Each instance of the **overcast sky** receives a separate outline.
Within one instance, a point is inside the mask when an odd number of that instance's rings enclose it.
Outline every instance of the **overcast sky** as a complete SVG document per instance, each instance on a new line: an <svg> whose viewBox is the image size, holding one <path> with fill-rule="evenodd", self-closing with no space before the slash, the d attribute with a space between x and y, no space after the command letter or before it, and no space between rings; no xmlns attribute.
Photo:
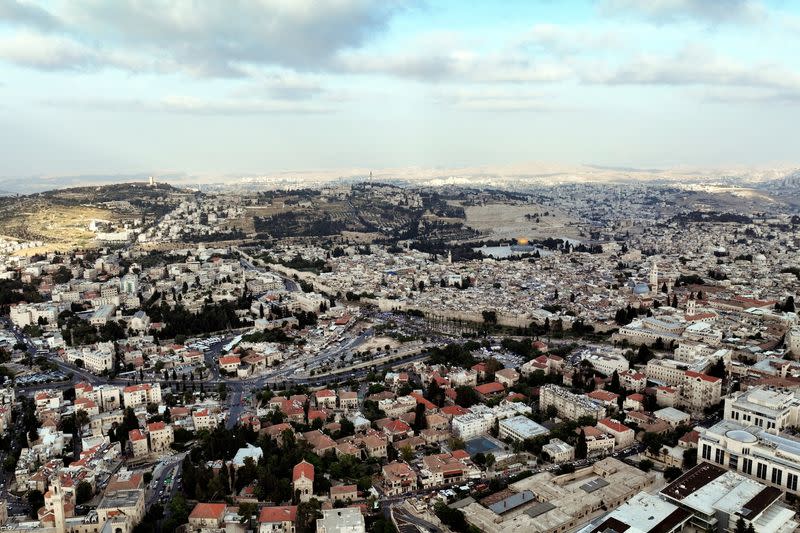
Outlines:
<svg viewBox="0 0 800 533"><path fill-rule="evenodd" d="M255 173L315 168L500 165L535 161L635 166L768 164L800 162L800 2L743 0L449 1L343 0L0 0L0 177L140 172Z"/></svg>

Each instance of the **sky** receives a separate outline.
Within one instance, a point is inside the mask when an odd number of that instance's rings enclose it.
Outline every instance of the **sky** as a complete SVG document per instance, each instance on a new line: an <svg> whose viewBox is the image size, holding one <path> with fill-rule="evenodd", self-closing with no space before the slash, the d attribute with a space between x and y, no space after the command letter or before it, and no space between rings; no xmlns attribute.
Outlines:
<svg viewBox="0 0 800 533"><path fill-rule="evenodd" d="M0 0L0 177L100 175L125 173L252 174L309 169L479 166L532 162L657 167L799 164L800 158L800 2L745 0L456 0Z"/></svg>

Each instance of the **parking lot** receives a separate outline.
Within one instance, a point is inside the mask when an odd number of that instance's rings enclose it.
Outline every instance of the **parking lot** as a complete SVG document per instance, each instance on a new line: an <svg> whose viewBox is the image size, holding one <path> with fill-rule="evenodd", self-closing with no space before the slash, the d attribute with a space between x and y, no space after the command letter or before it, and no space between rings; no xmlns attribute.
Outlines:
<svg viewBox="0 0 800 533"><path fill-rule="evenodd" d="M40 384L65 381L70 378L63 372L56 370L57 371L42 372L19 377L16 378L16 384L19 386L36 385Z"/></svg>

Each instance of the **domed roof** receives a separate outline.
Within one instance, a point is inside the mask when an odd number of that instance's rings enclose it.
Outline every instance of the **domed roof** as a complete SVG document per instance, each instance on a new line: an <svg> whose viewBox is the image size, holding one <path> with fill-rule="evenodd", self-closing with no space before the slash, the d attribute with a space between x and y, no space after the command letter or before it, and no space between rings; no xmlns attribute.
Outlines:
<svg viewBox="0 0 800 533"><path fill-rule="evenodd" d="M754 443L758 440L756 436L746 431L742 430L734 429L726 432L726 437L744 443Z"/></svg>
<svg viewBox="0 0 800 533"><path fill-rule="evenodd" d="M633 290L634 294L640 295L645 294L647 294L650 290L649 286L647 284L643 283L638 283L634 286Z"/></svg>

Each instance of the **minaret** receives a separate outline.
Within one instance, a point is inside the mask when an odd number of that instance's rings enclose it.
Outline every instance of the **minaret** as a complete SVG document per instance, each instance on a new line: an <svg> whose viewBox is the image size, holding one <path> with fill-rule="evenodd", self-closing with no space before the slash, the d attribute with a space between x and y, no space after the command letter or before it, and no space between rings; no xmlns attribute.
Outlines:
<svg viewBox="0 0 800 533"><path fill-rule="evenodd" d="M63 492L58 474L56 474L53 480L50 488L51 496L51 502L53 510L55 529L57 533L65 533L65 524L64 507Z"/></svg>
<svg viewBox="0 0 800 533"><path fill-rule="evenodd" d="M655 292L659 290L658 283L658 267L656 262L653 262L650 272L649 277L649 282L651 290Z"/></svg>
<svg viewBox="0 0 800 533"><path fill-rule="evenodd" d="M452 251L450 250L448 250L448 264L452 264Z"/></svg>
<svg viewBox="0 0 800 533"><path fill-rule="evenodd" d="M696 314L696 300L693 298L689 298L691 299L687 300L686 307L686 314L691 316Z"/></svg>

